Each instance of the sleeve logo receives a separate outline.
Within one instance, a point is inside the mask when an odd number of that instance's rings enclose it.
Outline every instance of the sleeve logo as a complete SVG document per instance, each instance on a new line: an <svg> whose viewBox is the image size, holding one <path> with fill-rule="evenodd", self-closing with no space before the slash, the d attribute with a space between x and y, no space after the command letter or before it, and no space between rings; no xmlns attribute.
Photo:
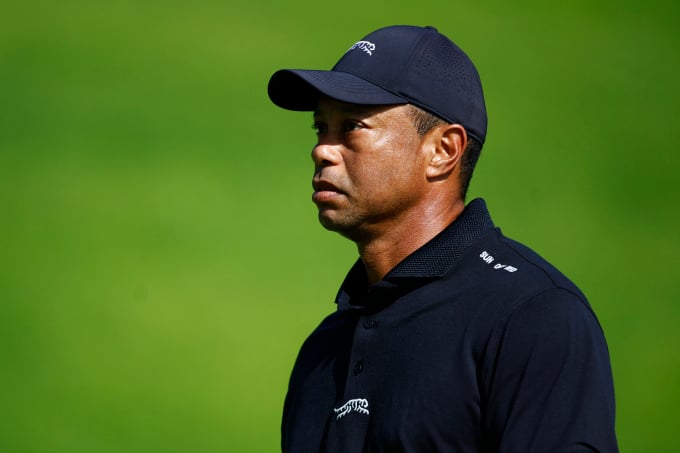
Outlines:
<svg viewBox="0 0 680 453"><path fill-rule="evenodd" d="M492 267L496 270L502 269L508 272L513 273L518 270L516 267L499 263L497 263ZM479 256L485 264L491 265L496 259L486 251L483 251Z"/></svg>

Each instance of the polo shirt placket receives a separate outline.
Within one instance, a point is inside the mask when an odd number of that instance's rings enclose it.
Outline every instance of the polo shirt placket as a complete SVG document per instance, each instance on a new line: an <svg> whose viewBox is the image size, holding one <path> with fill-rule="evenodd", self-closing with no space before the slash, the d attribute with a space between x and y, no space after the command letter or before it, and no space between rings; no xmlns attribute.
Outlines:
<svg viewBox="0 0 680 453"><path fill-rule="evenodd" d="M359 262L354 269L355 279L342 288L353 285L359 287L361 292L352 296L341 289L336 299L340 311L348 311L355 315L354 327L349 357L346 366L344 390L334 406L334 422L329 425L328 439L333 441L328 443L333 446L332 451L361 451L370 420L372 386L376 382L375 370L372 366L372 361L380 359L371 355L379 335L379 324L376 318L379 314L374 308L390 305L397 296L398 286L386 281L382 281L364 291L366 281L359 275L363 274ZM367 307L368 300L372 308Z"/></svg>

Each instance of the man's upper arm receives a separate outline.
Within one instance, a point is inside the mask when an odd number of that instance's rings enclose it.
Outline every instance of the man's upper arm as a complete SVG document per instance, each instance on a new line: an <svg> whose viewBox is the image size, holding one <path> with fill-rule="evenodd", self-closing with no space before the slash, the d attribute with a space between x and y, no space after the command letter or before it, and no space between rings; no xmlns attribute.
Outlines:
<svg viewBox="0 0 680 453"><path fill-rule="evenodd" d="M489 344L485 361L483 379L483 409L485 428L492 449L499 452L617 451L614 429L614 392L608 350L599 323L585 302L568 290L556 288L544 292L519 305L494 332Z"/></svg>

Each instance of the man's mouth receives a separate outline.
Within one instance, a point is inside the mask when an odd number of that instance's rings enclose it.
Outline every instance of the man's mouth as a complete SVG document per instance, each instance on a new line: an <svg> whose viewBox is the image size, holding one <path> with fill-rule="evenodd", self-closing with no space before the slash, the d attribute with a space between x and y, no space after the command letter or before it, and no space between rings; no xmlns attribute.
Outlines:
<svg viewBox="0 0 680 453"><path fill-rule="evenodd" d="M334 185L328 181L318 180L314 180L312 186L313 184L314 192L312 198L313 202L318 203L322 203L331 201L337 198L337 197L344 196L344 192L339 189Z"/></svg>

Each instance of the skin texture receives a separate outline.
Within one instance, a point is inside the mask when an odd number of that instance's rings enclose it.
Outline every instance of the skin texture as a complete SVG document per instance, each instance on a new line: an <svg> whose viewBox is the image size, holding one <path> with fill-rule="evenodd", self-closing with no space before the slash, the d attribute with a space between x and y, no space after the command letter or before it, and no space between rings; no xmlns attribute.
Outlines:
<svg viewBox="0 0 680 453"><path fill-rule="evenodd" d="M462 125L450 124L437 126L422 137L418 135L407 106L370 106L345 103L323 96L314 115L314 123L318 140L311 154L315 165L313 202L318 206L320 223L329 230L338 232L356 243L371 283L377 282L402 260L431 239L459 216L465 206L459 187L460 160L467 144L467 135Z"/></svg>

